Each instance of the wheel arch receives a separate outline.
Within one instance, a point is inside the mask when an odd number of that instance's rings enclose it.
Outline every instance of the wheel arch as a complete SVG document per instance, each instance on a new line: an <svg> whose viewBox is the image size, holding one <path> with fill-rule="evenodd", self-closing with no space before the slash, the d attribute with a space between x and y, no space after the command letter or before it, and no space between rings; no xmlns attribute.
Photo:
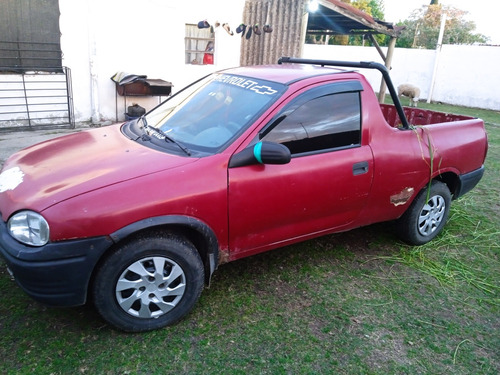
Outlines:
<svg viewBox="0 0 500 375"><path fill-rule="evenodd" d="M447 171L439 174L434 175L430 181L428 180L420 187L415 188L415 193L408 201L408 203L402 215L409 209L411 205L418 195L420 191L424 190L429 188L429 184L433 181L438 181L443 183L446 185L450 192L453 200L457 198L460 191L461 185L460 178L455 172L451 171Z"/></svg>
<svg viewBox="0 0 500 375"><path fill-rule="evenodd" d="M168 215L145 219L128 225L114 232L110 236L114 243L118 244L131 237L149 230L165 230L182 236L191 241L199 253L205 268L205 282L208 286L213 272L217 269L219 254L219 246L217 237L211 228L205 223L193 217L178 215Z"/></svg>
<svg viewBox="0 0 500 375"><path fill-rule="evenodd" d="M413 198L414 198L402 216L396 222L397 235L405 242L411 245L422 245L434 239L442 230L449 216L449 211L452 198L450 187L447 182L453 183L452 177L450 176L445 176L445 180L433 178L430 184L420 190ZM440 197L439 209L435 210L431 209L439 206L433 203L430 208L424 208L439 195ZM422 228L424 232L420 230L421 224L423 224ZM443 213L441 214L441 207L443 207ZM434 229L427 227L431 225ZM421 222L420 218L425 218ZM428 229L432 229L428 234ZM426 211L424 216L421 214ZM441 206L441 202L445 203ZM432 215L428 214L432 211Z"/></svg>
<svg viewBox="0 0 500 375"><path fill-rule="evenodd" d="M433 180L436 180L442 182L447 185L448 188L452 196L452 199L456 199L459 191L460 191L460 179L458 175L456 173L452 172L444 172L434 177Z"/></svg>

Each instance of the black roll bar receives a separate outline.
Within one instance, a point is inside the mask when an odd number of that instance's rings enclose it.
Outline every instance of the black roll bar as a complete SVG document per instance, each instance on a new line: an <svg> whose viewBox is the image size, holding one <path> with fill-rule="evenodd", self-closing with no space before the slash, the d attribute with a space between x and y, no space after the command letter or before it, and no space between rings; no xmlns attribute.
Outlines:
<svg viewBox="0 0 500 375"><path fill-rule="evenodd" d="M326 66L333 66L346 67L370 69L375 69L380 71L383 77L388 89L402 124L403 129L408 130L410 127L406 117L402 106L389 74L389 70L383 65L379 63L363 61L359 62L328 60L324 60L304 59L288 57L282 57L278 60L278 64L288 63L307 64Z"/></svg>

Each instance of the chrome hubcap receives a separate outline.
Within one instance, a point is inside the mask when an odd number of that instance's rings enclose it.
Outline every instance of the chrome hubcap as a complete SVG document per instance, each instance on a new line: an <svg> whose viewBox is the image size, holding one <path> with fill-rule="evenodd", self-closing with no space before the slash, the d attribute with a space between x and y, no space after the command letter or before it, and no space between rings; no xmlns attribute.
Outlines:
<svg viewBox="0 0 500 375"><path fill-rule="evenodd" d="M432 196L420 213L418 221L418 229L419 233L423 236L428 236L432 234L439 226L443 220L446 208L446 203L444 198L440 196Z"/></svg>
<svg viewBox="0 0 500 375"><path fill-rule="evenodd" d="M145 318L157 318L174 308L180 301L184 295L186 284L186 277L181 267L171 259L162 257L148 257L135 262L128 266L120 276L117 282L115 289L117 301L120 307L126 312L134 317Z"/></svg>

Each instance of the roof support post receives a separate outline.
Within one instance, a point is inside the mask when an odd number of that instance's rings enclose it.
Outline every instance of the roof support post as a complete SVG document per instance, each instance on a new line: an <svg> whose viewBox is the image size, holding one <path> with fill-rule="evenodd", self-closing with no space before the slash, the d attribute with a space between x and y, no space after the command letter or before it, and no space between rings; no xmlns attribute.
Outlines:
<svg viewBox="0 0 500 375"><path fill-rule="evenodd" d="M384 60L385 65L388 70L390 71L395 47L397 38L395 37L391 37L390 41L388 46L387 55ZM386 85L385 81L382 79L381 83L378 97L379 103L384 103L385 99Z"/></svg>
<svg viewBox="0 0 500 375"><path fill-rule="evenodd" d="M380 46L376 40L373 36L373 34L369 33L368 36L370 40L373 44L379 54L384 62L384 64L386 60L386 56Z"/></svg>

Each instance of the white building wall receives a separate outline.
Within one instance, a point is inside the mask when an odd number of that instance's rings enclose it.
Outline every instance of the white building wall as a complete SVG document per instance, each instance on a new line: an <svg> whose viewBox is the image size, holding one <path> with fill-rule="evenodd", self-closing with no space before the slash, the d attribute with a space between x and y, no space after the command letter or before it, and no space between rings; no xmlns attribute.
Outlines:
<svg viewBox="0 0 500 375"><path fill-rule="evenodd" d="M184 44L185 23L195 24L205 19L210 23L228 23L233 31L242 22L245 0L59 0L60 12L61 46L63 53L63 65L71 68L75 116L75 120L79 122L91 120L95 123L123 120L127 106L137 103L149 110L159 103L159 97L126 97L116 96L115 84L109 78L119 71L143 75L172 82L174 93L193 81L214 71L239 65L241 38L240 34L229 35L222 27L215 28L215 65L185 65ZM466 106L500 110L500 96L496 95L500 82L500 74L495 66L500 60L500 47L470 46L454 46L446 45L442 47L432 100ZM391 75L396 86L408 82L420 86L422 99L427 99L429 95L436 52L431 50L397 49L394 54ZM304 45L303 57L308 58L362 61L363 60L382 61L374 47ZM377 92L380 85L380 74L374 71L364 72Z"/></svg>
<svg viewBox="0 0 500 375"><path fill-rule="evenodd" d="M440 56L436 82L432 99L438 101L471 107L476 107L496 110L500 110L500 71L498 67L500 60L500 47L471 46L451 45L444 45Z"/></svg>
<svg viewBox="0 0 500 375"><path fill-rule="evenodd" d="M500 46L443 45L439 57L432 97L432 101L436 101L450 104L496 110L500 110L500 96L495 94L500 86L500 72L496 66L500 60ZM411 83L417 85L421 91L421 99L428 99L430 92L436 56L436 50L407 49L396 48L392 62L392 69L390 73L395 86L404 83ZM384 63L374 47L315 45L305 44L303 52L303 58L357 61L374 61ZM381 75L376 71L363 71L373 88L378 92L380 85ZM388 49L382 48L385 53Z"/></svg>
<svg viewBox="0 0 500 375"><path fill-rule="evenodd" d="M161 79L174 83L173 92L201 77L214 71L239 65L241 36L235 33L232 37L221 27L215 28L215 65L185 65L184 44L185 23L195 24L205 19L212 25L218 20L221 24L228 23L233 31L240 24L243 16L244 0L183 0L59 0L60 10L61 46L63 53L63 65L72 69L75 115L77 121L87 121L91 119L96 122L123 120L127 106L137 103L148 110L158 104L159 97L127 97L126 104L123 97L116 97L114 83L110 78L117 72L121 71L133 74L146 75L150 78Z"/></svg>

